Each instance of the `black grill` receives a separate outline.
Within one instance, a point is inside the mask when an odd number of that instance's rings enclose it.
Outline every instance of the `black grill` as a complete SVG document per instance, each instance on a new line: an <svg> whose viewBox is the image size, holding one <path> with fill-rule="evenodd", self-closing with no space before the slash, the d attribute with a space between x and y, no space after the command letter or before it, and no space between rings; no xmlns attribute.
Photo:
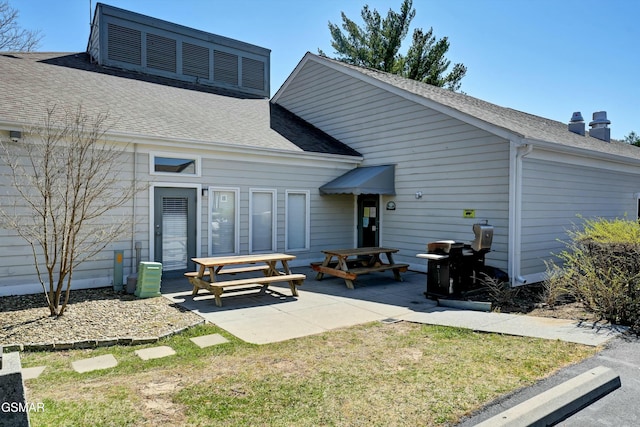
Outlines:
<svg viewBox="0 0 640 427"><path fill-rule="evenodd" d="M473 224L473 230L476 238L469 244L448 240L432 242L427 244L427 254L419 254L418 257L427 259L427 286L425 294L428 298L440 298L460 295L476 287L485 269L485 256L491 249L493 234L493 226L485 224Z"/></svg>

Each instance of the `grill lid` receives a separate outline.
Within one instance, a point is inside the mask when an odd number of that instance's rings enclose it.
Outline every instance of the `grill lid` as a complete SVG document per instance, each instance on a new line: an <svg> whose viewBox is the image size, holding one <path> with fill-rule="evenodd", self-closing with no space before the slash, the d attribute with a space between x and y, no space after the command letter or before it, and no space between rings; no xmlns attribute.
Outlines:
<svg viewBox="0 0 640 427"><path fill-rule="evenodd" d="M474 251L489 250L491 247L494 229L494 228L485 221L484 225L479 223L473 225L473 231L475 235L475 239L471 244L471 246Z"/></svg>

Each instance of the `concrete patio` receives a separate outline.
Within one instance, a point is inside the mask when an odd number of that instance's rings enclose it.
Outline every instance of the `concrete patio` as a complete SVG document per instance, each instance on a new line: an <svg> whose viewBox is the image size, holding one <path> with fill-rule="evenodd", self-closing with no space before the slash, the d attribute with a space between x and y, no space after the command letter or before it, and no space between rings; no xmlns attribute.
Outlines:
<svg viewBox="0 0 640 427"><path fill-rule="evenodd" d="M281 341L324 332L329 330L388 319L401 320L419 323L467 328L480 331L560 340L595 346L600 345L619 334L618 330L574 321L509 314L479 312L442 307L425 297L426 283L426 274L409 271L402 274L403 282L395 281L391 272L375 273L360 277L354 290L347 289L343 279L327 276L321 281L315 280L316 274L310 267L297 267L292 271L307 275L298 297L292 297L287 283L271 285L266 293L259 293L260 288L224 293L222 297L223 307L216 307L213 296L204 290L194 297L190 294L192 289L186 278L162 280L161 292L165 297L191 310L205 319L243 340L251 343L262 344Z"/></svg>

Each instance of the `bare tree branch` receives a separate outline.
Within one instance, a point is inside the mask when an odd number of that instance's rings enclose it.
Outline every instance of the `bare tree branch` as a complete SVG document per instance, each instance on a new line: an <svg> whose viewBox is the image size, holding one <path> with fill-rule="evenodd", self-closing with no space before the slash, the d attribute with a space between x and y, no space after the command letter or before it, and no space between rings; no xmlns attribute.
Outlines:
<svg viewBox="0 0 640 427"><path fill-rule="evenodd" d="M94 257L109 245L130 230L132 217L112 217L112 211L126 204L139 189L123 178L125 147L108 143L105 137L109 126L109 116L105 112L90 116L80 107L74 110L48 109L43 126L26 129L23 134L33 136L17 145L6 142L1 142L0 157L9 166L16 195L13 212L0 207L0 226L14 230L31 245L39 280L43 288L52 317L63 315L68 299L74 270L82 263ZM60 301L64 289L65 293L64 303Z"/></svg>
<svg viewBox="0 0 640 427"><path fill-rule="evenodd" d="M40 31L32 31L21 28L18 24L18 20L19 14L17 10L12 8L6 0L0 3L0 51L28 52L37 49L42 38Z"/></svg>

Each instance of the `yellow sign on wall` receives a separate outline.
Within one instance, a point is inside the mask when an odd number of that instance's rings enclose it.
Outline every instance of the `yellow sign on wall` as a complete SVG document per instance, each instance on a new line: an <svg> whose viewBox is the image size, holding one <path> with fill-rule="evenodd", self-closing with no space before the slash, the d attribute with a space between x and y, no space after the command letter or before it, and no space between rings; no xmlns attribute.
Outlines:
<svg viewBox="0 0 640 427"><path fill-rule="evenodd" d="M467 209L463 210L463 218L475 218L475 210L473 209Z"/></svg>

